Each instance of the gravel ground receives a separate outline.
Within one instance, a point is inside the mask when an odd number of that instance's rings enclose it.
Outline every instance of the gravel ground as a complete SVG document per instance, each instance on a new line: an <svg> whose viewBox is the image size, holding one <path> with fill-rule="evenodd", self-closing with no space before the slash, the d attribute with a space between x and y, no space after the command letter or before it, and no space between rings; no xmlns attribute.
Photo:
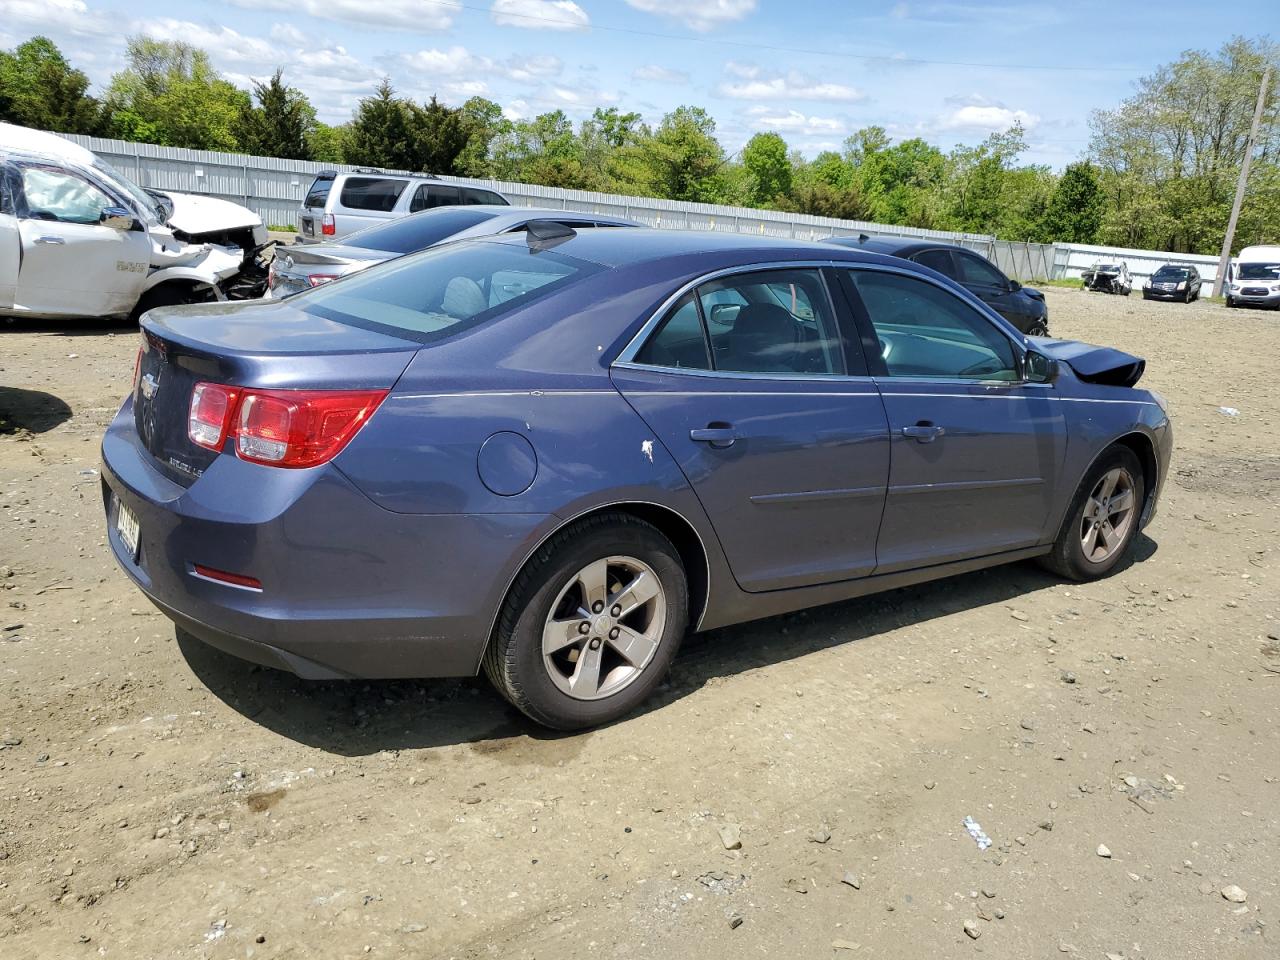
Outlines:
<svg viewBox="0 0 1280 960"><path fill-rule="evenodd" d="M25 958L632 957L946 957L1275 958L1280 950L1280 592L1276 588L1280 503L1280 393L1271 382L1280 345L1278 315L1048 290L1054 332L1147 355L1147 383L1168 396L1175 424L1175 469L1135 562L1099 584L1063 585L1026 563L692 638L652 708L604 730L556 737L521 721L482 681L311 684L176 642L173 630L115 568L104 542L96 444L131 376L136 334L89 325L0 327L0 407L19 431L0 440L0 956ZM984 852L964 829L968 816L993 840ZM720 828L740 836L740 849L725 849Z"/></svg>

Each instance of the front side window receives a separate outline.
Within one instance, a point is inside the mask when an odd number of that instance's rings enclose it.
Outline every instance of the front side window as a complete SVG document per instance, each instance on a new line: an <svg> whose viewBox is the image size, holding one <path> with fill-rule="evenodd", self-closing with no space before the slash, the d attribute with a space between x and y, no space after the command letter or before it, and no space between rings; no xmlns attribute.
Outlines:
<svg viewBox="0 0 1280 960"><path fill-rule="evenodd" d="M393 211L408 182L404 180L383 178L348 177L343 184L340 195L340 204L349 209L388 213Z"/></svg>
<svg viewBox="0 0 1280 960"><path fill-rule="evenodd" d="M845 372L843 345L820 272L814 268L744 273L708 281L682 297L636 355L637 363L679 368L796 376L839 375Z"/></svg>
<svg viewBox="0 0 1280 960"><path fill-rule="evenodd" d="M412 254L327 285L303 292L294 299L299 308L350 325L400 334L407 333L425 341L454 333L502 315L598 271L601 267L549 251L534 251L521 244L480 243L448 244Z"/></svg>
<svg viewBox="0 0 1280 960"><path fill-rule="evenodd" d="M82 178L60 168L41 166L24 166L21 171L22 188L27 208L27 216L32 219L84 224L98 224L103 210L116 205L105 193Z"/></svg>
<svg viewBox="0 0 1280 960"><path fill-rule="evenodd" d="M985 260L971 254L963 253L958 253L955 258L959 261L961 282L965 283L1002 288L1008 287L1007 280L995 267Z"/></svg>
<svg viewBox="0 0 1280 960"><path fill-rule="evenodd" d="M955 295L927 281L899 274L867 270L852 270L848 272L877 337L886 372L890 377L1015 381L1021 379L1012 343L987 319Z"/></svg>

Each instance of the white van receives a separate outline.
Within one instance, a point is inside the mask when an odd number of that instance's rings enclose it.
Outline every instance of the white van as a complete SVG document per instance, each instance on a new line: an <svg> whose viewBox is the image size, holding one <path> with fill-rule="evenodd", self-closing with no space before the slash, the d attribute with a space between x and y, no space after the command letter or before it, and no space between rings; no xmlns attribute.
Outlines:
<svg viewBox="0 0 1280 960"><path fill-rule="evenodd" d="M259 297L266 291L268 233L259 216L243 206L212 197L143 190L92 152L57 135L0 122L0 316L44 318L81 317L136 317L152 307L192 302Z"/></svg>
<svg viewBox="0 0 1280 960"><path fill-rule="evenodd" d="M1226 303L1228 307L1245 306L1256 306L1280 309L1280 245L1257 245L1242 249L1237 257L1231 262L1228 273L1229 283L1226 292Z"/></svg>

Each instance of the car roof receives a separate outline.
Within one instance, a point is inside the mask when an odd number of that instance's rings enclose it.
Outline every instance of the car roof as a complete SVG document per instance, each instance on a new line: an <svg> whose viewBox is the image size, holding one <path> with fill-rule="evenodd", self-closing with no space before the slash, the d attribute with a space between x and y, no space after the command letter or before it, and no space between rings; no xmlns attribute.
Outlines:
<svg viewBox="0 0 1280 960"><path fill-rule="evenodd" d="M623 230L583 230L566 239L547 241L546 246L560 253L608 267L615 267L643 262L710 254L738 252L750 256L755 263L771 260L859 261L876 259L873 251L862 253L821 242L712 231L693 231L640 228ZM523 234L484 237L480 241L526 245L528 238Z"/></svg>
<svg viewBox="0 0 1280 960"><path fill-rule="evenodd" d="M95 156L91 151L65 138L55 134L11 124L0 122L0 148L7 152L23 153L46 158L54 158L83 165L90 166L94 164Z"/></svg>
<svg viewBox="0 0 1280 960"><path fill-rule="evenodd" d="M826 238L825 242L853 249L899 257L907 257L921 251L935 249L945 249L966 250L961 245L938 240L923 240L919 238L861 234L854 236L834 236Z"/></svg>

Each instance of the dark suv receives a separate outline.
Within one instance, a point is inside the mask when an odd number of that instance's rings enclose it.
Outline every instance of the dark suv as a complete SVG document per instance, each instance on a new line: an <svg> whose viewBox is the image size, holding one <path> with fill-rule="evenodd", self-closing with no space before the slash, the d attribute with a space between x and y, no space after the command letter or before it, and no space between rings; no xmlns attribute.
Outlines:
<svg viewBox="0 0 1280 960"><path fill-rule="evenodd" d="M1048 311L1043 294L1008 278L989 260L960 246L933 241L861 234L853 237L829 237L826 242L909 260L935 270L962 285L1025 334L1032 336L1048 336Z"/></svg>
<svg viewBox="0 0 1280 960"><path fill-rule="evenodd" d="M1200 297L1202 280L1197 270L1194 266L1166 264L1158 269L1143 286L1143 299L1173 300L1189 303Z"/></svg>

